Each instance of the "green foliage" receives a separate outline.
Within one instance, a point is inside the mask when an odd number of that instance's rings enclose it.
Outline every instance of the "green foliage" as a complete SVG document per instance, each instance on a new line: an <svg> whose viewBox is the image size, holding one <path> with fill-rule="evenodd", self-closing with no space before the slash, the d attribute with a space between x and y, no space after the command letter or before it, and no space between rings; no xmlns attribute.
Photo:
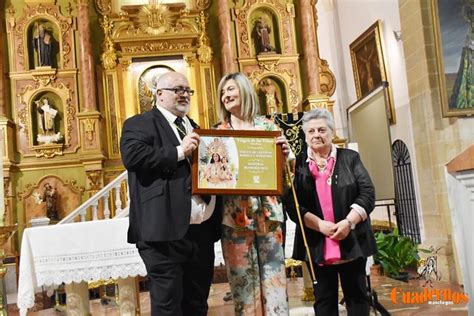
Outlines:
<svg viewBox="0 0 474 316"><path fill-rule="evenodd" d="M398 276L401 272L405 272L405 269L410 266L416 266L419 258L417 245L409 238L404 236L400 236L397 228L395 228L393 232L387 234L382 232L377 232L375 235L378 251L374 257L375 261L381 263L383 270L391 276Z"/></svg>

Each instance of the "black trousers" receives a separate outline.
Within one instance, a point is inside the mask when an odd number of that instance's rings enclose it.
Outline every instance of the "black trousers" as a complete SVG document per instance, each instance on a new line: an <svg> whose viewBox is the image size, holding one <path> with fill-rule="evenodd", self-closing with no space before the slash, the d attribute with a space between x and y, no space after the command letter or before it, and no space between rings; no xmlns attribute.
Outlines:
<svg viewBox="0 0 474 316"><path fill-rule="evenodd" d="M137 247L146 267L150 284L151 315L156 316L207 315L208 307L207 301L212 280L214 264L214 236L213 231L209 226L208 222L198 225L190 225L189 229L184 238L180 240L167 242L138 242Z"/></svg>
<svg viewBox="0 0 474 316"><path fill-rule="evenodd" d="M366 258L360 258L347 263L336 265L330 265L320 266L316 264L314 265L317 282L315 295L316 299L314 306L315 312L317 316L338 316L338 278L339 276L346 304L347 312L347 316L362 316L369 315L369 299L367 294L366 271L365 273Z"/></svg>

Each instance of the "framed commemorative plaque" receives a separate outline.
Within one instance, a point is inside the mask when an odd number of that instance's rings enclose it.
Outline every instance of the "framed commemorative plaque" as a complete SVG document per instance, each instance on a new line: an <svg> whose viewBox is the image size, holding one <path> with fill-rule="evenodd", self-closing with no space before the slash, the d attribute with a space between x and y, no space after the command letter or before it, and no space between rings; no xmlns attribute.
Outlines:
<svg viewBox="0 0 474 316"><path fill-rule="evenodd" d="M277 145L275 139L281 135L281 131L229 130L214 130L199 129L193 131L200 135L200 143L198 149L193 152L192 169L192 194L242 195L282 195L282 145Z"/></svg>

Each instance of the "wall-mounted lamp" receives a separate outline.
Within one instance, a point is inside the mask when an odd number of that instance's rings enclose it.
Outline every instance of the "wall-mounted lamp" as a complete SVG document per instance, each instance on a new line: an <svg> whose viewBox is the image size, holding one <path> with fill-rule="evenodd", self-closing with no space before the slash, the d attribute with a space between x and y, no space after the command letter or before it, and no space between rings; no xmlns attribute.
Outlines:
<svg viewBox="0 0 474 316"><path fill-rule="evenodd" d="M399 31L393 31L394 35L396 40L399 41L402 39L402 34L401 30L397 30Z"/></svg>

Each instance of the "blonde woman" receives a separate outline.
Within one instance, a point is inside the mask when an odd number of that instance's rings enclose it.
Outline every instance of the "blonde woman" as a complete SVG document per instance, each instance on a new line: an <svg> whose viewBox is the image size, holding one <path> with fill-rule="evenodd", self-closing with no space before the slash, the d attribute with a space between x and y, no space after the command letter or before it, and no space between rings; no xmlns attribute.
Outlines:
<svg viewBox="0 0 474 316"><path fill-rule="evenodd" d="M278 198L273 196L223 196L223 220L222 245L230 284L235 306L235 315L288 315L288 301L286 289L286 276L284 262L283 241L281 224L284 218L281 204ZM240 73L233 73L225 76L220 81L218 89L220 100L218 111L220 122L217 126L218 129L243 130L279 130L272 121L257 115L259 106L253 86L247 77ZM284 154L289 155L289 146L284 136L280 136L276 140L277 144L282 145Z"/></svg>

